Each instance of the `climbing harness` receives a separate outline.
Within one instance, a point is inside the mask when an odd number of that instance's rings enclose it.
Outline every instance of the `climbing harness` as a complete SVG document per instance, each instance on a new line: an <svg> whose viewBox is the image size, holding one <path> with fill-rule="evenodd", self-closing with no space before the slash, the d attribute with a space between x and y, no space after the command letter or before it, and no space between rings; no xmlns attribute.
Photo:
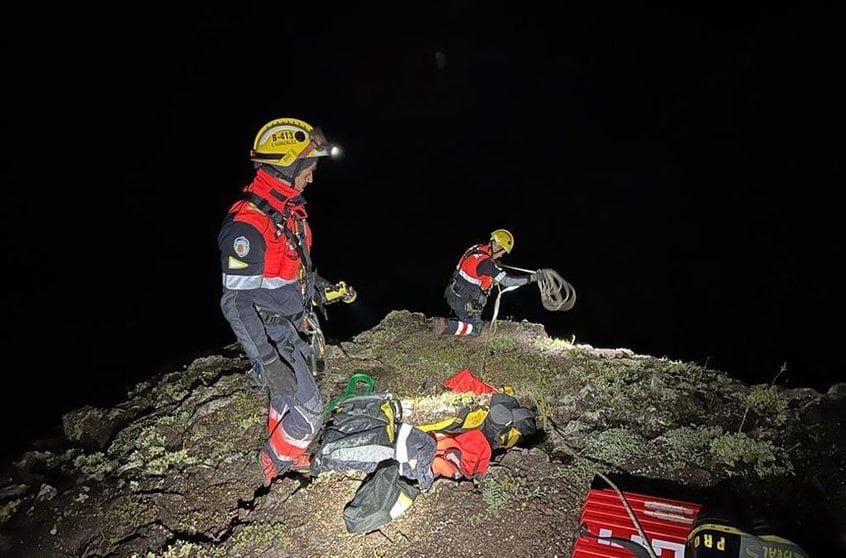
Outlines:
<svg viewBox="0 0 846 558"><path fill-rule="evenodd" d="M304 332L308 338L310 350L309 361L309 365L312 375L316 377L321 370L321 366L325 355L326 345L325 337L320 324L319 318L313 308L307 308L303 318L305 323Z"/></svg>

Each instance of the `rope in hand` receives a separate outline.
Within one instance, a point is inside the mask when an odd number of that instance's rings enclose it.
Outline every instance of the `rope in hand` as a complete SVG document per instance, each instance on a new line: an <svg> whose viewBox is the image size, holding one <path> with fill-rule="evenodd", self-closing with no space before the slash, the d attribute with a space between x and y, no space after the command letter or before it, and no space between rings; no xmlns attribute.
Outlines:
<svg viewBox="0 0 846 558"><path fill-rule="evenodd" d="M540 269L539 272L538 284L541 295L541 300L545 309L552 311L567 311L573 308L576 302L576 292L573 286L562 277L554 269ZM500 264L500 267L530 273L534 273L534 271Z"/></svg>
<svg viewBox="0 0 846 558"><path fill-rule="evenodd" d="M576 300L576 292L572 285L560 276L554 269L540 269L538 273L538 285L541 295L541 300L545 309L552 311L568 311L574 307ZM496 321L499 310L501 296L506 292L519 288L519 286L503 288L497 285L498 293L495 301L494 310L490 328L491 333L496 333ZM528 273L535 273L534 271L500 264L500 267Z"/></svg>
<svg viewBox="0 0 846 558"><path fill-rule="evenodd" d="M538 282L543 306L548 310L553 311L568 311L574 307L576 300L576 292L572 285L559 275L555 270L549 269L541 269Z"/></svg>

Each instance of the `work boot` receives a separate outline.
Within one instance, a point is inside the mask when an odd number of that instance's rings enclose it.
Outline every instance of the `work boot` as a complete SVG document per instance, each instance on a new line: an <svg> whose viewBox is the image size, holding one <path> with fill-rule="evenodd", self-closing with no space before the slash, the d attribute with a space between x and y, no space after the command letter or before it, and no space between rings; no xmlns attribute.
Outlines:
<svg viewBox="0 0 846 558"><path fill-rule="evenodd" d="M277 466L269 455L266 450L261 450L259 454L260 464L264 480L263 486L267 488L278 475Z"/></svg>
<svg viewBox="0 0 846 558"><path fill-rule="evenodd" d="M447 325L445 318L439 318L435 320L434 328L435 334L439 336L443 335L446 329Z"/></svg>

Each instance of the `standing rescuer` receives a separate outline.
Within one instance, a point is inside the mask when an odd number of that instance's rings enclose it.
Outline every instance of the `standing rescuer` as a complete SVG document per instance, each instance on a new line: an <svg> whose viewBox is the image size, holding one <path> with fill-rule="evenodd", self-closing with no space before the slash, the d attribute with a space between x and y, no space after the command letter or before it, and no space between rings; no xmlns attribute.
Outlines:
<svg viewBox="0 0 846 558"><path fill-rule="evenodd" d="M223 314L252 365L247 385L269 389L268 440L259 454L265 485L293 466L305 465L307 448L322 427L323 403L309 364L313 349L307 341L308 320L314 305L327 303L326 292L332 285L313 270L310 256L312 237L302 193L313 180L318 158L336 154L338 150L327 142L321 130L295 118L278 118L264 125L257 134L250 155L256 170L253 181L243 188L243 198L231 206L221 227L218 239L223 283L221 306ZM348 303L355 299L353 294L344 298Z"/></svg>
<svg viewBox="0 0 846 558"><path fill-rule="evenodd" d="M435 330L437 335L480 335L482 326L481 315L493 286L497 284L507 288L520 286L538 281L539 272L520 276L510 275L497 264L499 259L514 248L514 238L512 233L504 229L497 229L491 233L489 242L476 244L467 249L461 257L443 294L453 315L450 319L439 318L435 323Z"/></svg>

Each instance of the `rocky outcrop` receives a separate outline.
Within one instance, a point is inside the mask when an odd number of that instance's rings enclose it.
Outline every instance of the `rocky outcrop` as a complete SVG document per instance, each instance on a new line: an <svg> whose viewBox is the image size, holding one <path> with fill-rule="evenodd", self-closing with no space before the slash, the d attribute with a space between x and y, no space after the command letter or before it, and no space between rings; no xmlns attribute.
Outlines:
<svg viewBox="0 0 846 558"><path fill-rule="evenodd" d="M425 410L443 409L441 381L465 367L491 385L512 385L519 400L536 408L541 434L496 456L487 474L475 482L438 479L430 490L421 494L407 513L373 534L348 535L341 514L362 480L360 475L333 473L314 478L292 474L263 489L256 454L265 437L267 395L249 395L243 387L247 362L234 346L143 383L112 409L85 407L62 417L68 446L61 450L27 452L8 466L0 490L0 553L8 557L155 556L430 556L448 545L454 555L495 556L569 556L583 498L598 472L632 480L657 481L697 498L722 490L766 500L774 509L790 509L809 536L809 554L820 548L844 548L846 384L833 385L825 394L804 388L788 389L777 385L747 385L724 372L620 349L601 349L548 337L540 324L499 322L494 333L464 339L433 336L430 317L405 311L389 313L380 324L348 341L329 345L319 381L325 400L342 393L351 374L364 371L375 379L377 388L407 401L416 422L430 419Z"/></svg>

